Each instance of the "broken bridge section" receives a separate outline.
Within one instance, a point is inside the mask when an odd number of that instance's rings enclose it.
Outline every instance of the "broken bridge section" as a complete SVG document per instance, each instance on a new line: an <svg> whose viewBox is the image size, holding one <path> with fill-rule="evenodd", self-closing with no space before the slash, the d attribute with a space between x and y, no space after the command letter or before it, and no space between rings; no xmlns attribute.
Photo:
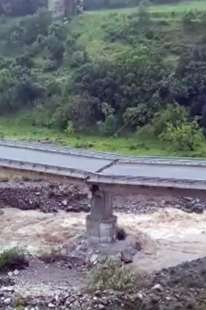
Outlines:
<svg viewBox="0 0 206 310"><path fill-rule="evenodd" d="M114 241L116 237L116 227L117 219L113 214L113 195L116 193L126 194L127 191L138 191L140 187L161 188L182 189L206 191L206 161L202 160L191 160L185 159L179 160L171 159L145 158L131 159L113 155L71 150L59 147L55 148L48 145L17 143L6 141L0 142L0 167L6 169L14 169L18 174L18 171L26 171L27 173L45 175L67 179L76 179L87 184L91 193L91 212L86 221L87 231L89 239L93 242L109 243Z"/></svg>

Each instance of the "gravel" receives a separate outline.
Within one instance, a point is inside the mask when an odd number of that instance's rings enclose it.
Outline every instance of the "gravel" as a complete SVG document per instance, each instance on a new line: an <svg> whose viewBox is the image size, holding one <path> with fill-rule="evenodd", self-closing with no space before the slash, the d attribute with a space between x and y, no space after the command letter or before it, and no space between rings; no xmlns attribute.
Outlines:
<svg viewBox="0 0 206 310"><path fill-rule="evenodd" d="M16 309L17 303L23 305L23 309L27 310L36 309L53 309L90 310L100 309L111 310L169 310L184 310L189 309L200 310L204 310L206 306L206 258L185 263L178 266L163 270L152 276L149 286L142 287L140 291L130 293L113 291L98 291L91 293L83 291L75 291L71 288L60 292L54 292L50 295L29 296L25 297L15 295L15 291L13 290L11 285L6 287L1 284L0 289L0 309Z"/></svg>
<svg viewBox="0 0 206 310"><path fill-rule="evenodd" d="M89 212L90 208L88 201L88 197L86 192L79 187L74 185L64 185L54 184L43 182L35 183L37 182L15 182L17 183L9 182L4 183L0 183L0 205L2 208L8 206L21 209L22 210L33 210L38 209L44 212L56 212L59 210L63 210L69 212Z"/></svg>

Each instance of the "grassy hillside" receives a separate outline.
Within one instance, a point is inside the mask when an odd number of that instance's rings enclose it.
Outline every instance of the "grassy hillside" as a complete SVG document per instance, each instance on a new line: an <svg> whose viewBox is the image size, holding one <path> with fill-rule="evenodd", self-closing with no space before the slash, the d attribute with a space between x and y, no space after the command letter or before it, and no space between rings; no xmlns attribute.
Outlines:
<svg viewBox="0 0 206 310"><path fill-rule="evenodd" d="M7 93L2 100L6 107L0 113L0 136L7 138L39 140L50 140L60 143L71 145L78 148L88 148L106 151L118 152L126 154L173 155L206 156L206 141L202 139L198 146L189 150L179 149L169 143L161 142L161 135L157 136L147 130L124 130L125 125L120 124L117 132L99 131L94 128L90 128L79 132L70 127L70 120L68 126L61 123L67 112L67 104L70 100L71 94L75 85L73 81L78 73L89 60L96 64L109 63L116 66L116 62L130 60L130 54L134 51L141 54L143 64L145 58L144 51L142 56L139 47L154 50L156 54L160 51L161 55L161 64L168 74L176 69L179 65L183 50L192 48L202 42L205 29L199 19L206 11L206 2L203 0L185 1L175 5L151 5L148 10L154 27L151 37L141 38L135 27L138 20L138 8L92 11L76 17L71 21L64 22L62 30L60 26L50 34L47 30L43 35L38 33L34 40L30 42L30 36L25 32L23 40L27 40L26 45L12 39L21 34L22 29L31 23L30 17L19 18L0 18L0 65L3 61L2 70L8 65L18 71L20 66L25 65L25 61L29 61L29 64L24 72L27 83L32 82L32 91L38 94L31 103L20 104L17 108L12 106L11 110L7 111L6 100L10 101ZM15 87L17 82L10 81L10 77L4 77L1 83L1 71L0 74L0 88L2 83L10 88ZM193 25L191 29L184 29L183 19L187 20L187 13ZM56 54L62 56L60 60L55 60ZM163 108L165 104L160 103L159 109ZM61 48L65 48L63 54L61 55ZM196 15L190 17L191 12ZM59 50L55 49L59 43ZM148 102L149 109L152 103ZM21 59L22 55L27 59ZM16 28L20 29L17 34ZM60 46L63 41L64 47ZM42 91L44 95L40 98ZM60 126L55 125L60 122Z"/></svg>

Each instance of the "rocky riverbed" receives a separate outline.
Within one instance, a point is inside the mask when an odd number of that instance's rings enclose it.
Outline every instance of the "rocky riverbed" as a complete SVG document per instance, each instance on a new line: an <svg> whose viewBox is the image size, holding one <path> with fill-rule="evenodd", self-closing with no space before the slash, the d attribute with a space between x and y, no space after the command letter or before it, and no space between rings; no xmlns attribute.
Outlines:
<svg viewBox="0 0 206 310"><path fill-rule="evenodd" d="M187 196L183 195L165 196L146 195L140 194L126 197L114 196L114 207L119 226L125 230L130 239L126 239L127 245L126 252L122 253L121 241L109 249L102 251L97 248L91 248L85 238L85 217L90 208L89 194L85 188L72 185L62 185L43 182L25 182L0 182L0 205L1 209L0 236L0 250L16 247L23 249L28 255L29 265L24 269L11 270L0 275L0 309L35 310L53 309L90 310L96 309L109 310L184 310L188 309L201 310L206 310L206 244L205 240L206 230L206 220L205 203L202 197ZM129 262L128 268L136 273L149 274L149 282L141 282L138 290L127 292L110 290L87 291L88 277L91 271L101 260L104 251L109 252L113 259L123 264ZM122 259L124 253L126 260Z"/></svg>
<svg viewBox="0 0 206 310"><path fill-rule="evenodd" d="M1 279L0 296L0 309L42 309L56 309L87 310L99 309L104 310L134 310L138 309L149 310L184 310L189 309L200 310L204 310L206 306L206 258L201 259L179 265L173 268L165 269L158 273L153 274L149 283L145 287L142 283L142 288L134 292L121 292L111 290L97 291L90 293L72 288L58 289L54 290L52 294L47 294L43 291L38 294L23 294L17 293L14 285L15 280L10 280L10 282L4 278L4 283Z"/></svg>
<svg viewBox="0 0 206 310"><path fill-rule="evenodd" d="M40 210L45 213L52 212L54 213L60 210L63 210L67 212L90 212L90 194L87 187L78 185L52 183L39 180L40 181L8 181L6 178L4 181L0 181L0 208L8 207L8 206L21 209L22 210ZM185 192L185 193L176 191L168 192L168 190L156 190L140 188L137 193L132 195L127 193L123 193L120 195L113 195L113 206L116 211L130 213L152 213L161 208L173 208L182 210L188 213L195 213L202 214L206 209L206 196L199 195L195 193Z"/></svg>

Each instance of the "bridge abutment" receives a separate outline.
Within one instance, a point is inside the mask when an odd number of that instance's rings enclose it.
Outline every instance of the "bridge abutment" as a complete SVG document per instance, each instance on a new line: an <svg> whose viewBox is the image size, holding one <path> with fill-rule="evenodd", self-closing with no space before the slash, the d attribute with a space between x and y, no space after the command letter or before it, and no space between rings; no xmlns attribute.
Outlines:
<svg viewBox="0 0 206 310"><path fill-rule="evenodd" d="M91 213L88 215L86 220L87 234L90 241L96 243L110 243L115 241L116 237L116 231L117 217L113 215L112 196L113 198L112 192L105 188L101 186L101 187L94 185L91 188L92 198L91 209Z"/></svg>

